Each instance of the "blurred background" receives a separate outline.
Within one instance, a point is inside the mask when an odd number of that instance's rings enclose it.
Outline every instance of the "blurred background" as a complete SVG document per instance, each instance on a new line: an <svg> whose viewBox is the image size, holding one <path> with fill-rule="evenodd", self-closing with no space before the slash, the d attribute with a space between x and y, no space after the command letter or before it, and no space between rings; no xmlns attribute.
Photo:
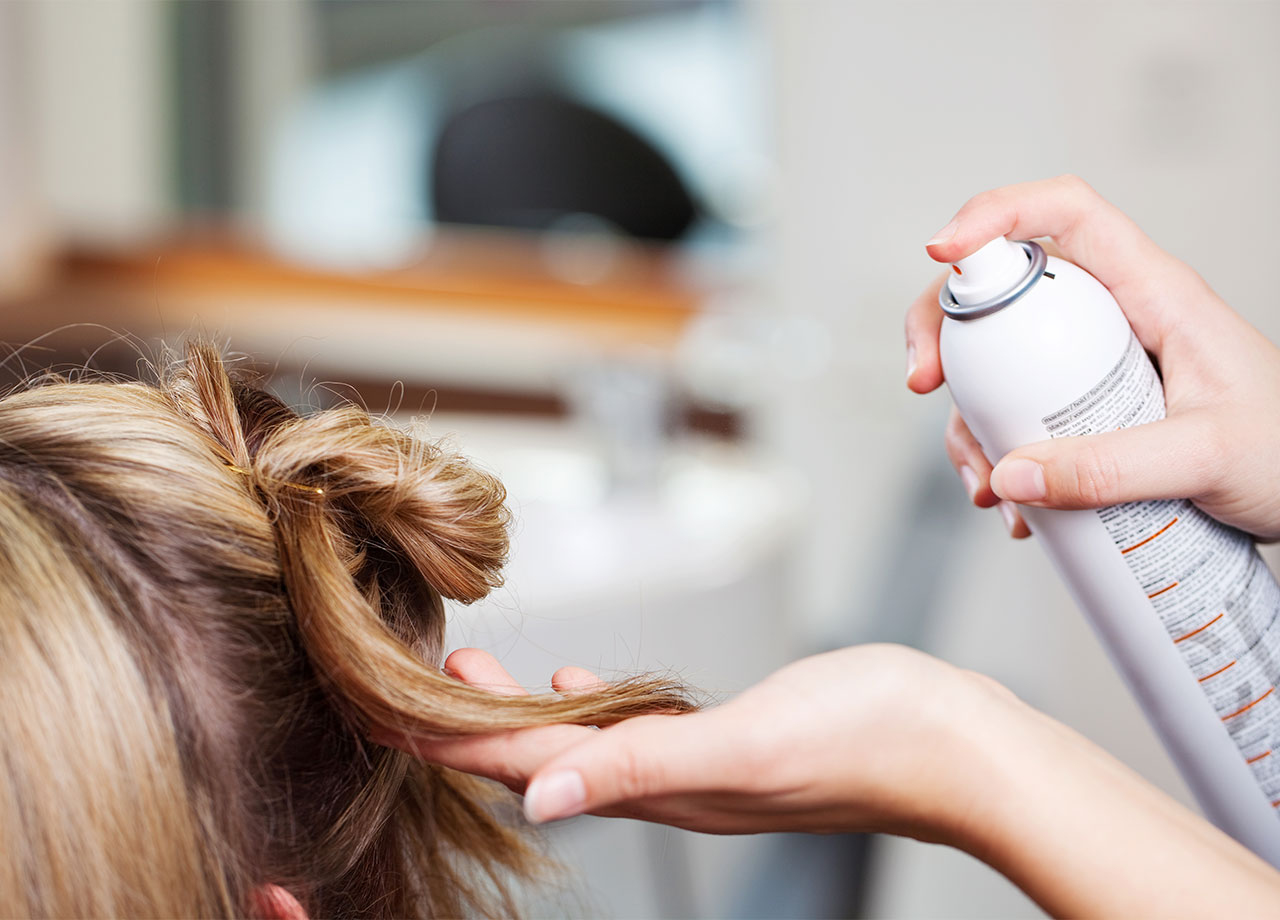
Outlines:
<svg viewBox="0 0 1280 920"><path fill-rule="evenodd" d="M922 244L974 192L1069 171L1086 177L1275 340L1280 330L1267 260L1280 193L1280 5L1268 2L761 2L757 0L560 0L185 2L0 3L0 334L7 376L70 361L127 373L137 369L138 348L204 331L251 356L288 400L315 408L345 397L454 441L507 482L518 521L507 586L481 605L452 611L451 643L483 645L535 687L566 662L613 673L667 667L722 698L799 655L862 640L903 641L996 676L1028 701L1081 730L1185 802L1186 792L1034 543L1008 541L998 515L969 509L940 447L947 396L913 397L903 388L902 312L935 273ZM854 836L713 838L625 822L580 819L550 831L551 844L576 875L577 907L538 910L624 917L1026 917L1039 912L1005 881L962 854L909 841Z"/></svg>

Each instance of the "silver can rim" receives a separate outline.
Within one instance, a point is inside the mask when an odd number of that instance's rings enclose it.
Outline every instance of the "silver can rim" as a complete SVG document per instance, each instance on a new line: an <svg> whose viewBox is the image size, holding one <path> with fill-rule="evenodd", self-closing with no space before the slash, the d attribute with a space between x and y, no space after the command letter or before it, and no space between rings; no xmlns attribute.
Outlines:
<svg viewBox="0 0 1280 920"><path fill-rule="evenodd" d="M1015 302L1027 293L1042 277L1047 267L1047 254L1039 244L1033 241L1015 241L1029 255L1029 268L1021 280L1007 291L988 300L973 305L960 305L950 293L949 282L943 284L939 293L939 304L946 316L959 320L972 320L992 314Z"/></svg>

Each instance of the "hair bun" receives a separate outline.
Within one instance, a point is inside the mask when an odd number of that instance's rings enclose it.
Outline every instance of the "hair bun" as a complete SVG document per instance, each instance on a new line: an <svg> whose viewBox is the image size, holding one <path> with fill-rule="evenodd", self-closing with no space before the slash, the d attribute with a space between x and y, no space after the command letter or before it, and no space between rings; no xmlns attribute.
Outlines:
<svg viewBox="0 0 1280 920"><path fill-rule="evenodd" d="M443 596L466 602L477 600L501 583L501 569L507 558L510 515L504 504L506 493L500 482L455 454L373 421L363 410L350 406L284 422L265 437L252 462L263 490L274 493L285 483L320 487L346 533L361 545L371 538L378 549L401 555Z"/></svg>
<svg viewBox="0 0 1280 920"><path fill-rule="evenodd" d="M685 710L691 706L679 683L667 678L637 678L579 695L500 697L454 680L440 672L445 630L442 596L471 603L499 585L508 550L508 513L503 485L456 454L374 420L362 409L348 405L300 417L272 395L229 377L215 348L189 345L187 360L169 379L170 398L211 437L228 464L246 470L272 519L283 588L308 659L335 704L361 725L435 734L481 733L567 720L606 725L644 712Z"/></svg>
<svg viewBox="0 0 1280 920"><path fill-rule="evenodd" d="M502 583L500 571L507 558L509 516L501 483L455 454L373 420L363 409L349 405L301 417L265 390L230 375L219 350L205 343L188 343L184 361L172 364L164 388L181 412L202 427L226 453L228 464L250 471L256 486L274 505L290 485L322 488L338 531L332 535L338 545L350 544L356 554L366 550L403 557L439 595L465 602L477 600Z"/></svg>

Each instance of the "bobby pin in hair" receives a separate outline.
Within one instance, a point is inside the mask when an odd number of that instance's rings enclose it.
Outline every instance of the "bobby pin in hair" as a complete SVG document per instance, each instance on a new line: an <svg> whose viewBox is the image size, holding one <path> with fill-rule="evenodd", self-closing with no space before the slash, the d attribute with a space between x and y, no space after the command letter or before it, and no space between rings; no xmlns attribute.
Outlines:
<svg viewBox="0 0 1280 920"><path fill-rule="evenodd" d="M285 487L321 496L325 496L325 492L323 488L310 486L286 481L272 479L270 481ZM231 471L245 475L252 475L253 471L249 469L232 464L226 464L226 467Z"/></svg>

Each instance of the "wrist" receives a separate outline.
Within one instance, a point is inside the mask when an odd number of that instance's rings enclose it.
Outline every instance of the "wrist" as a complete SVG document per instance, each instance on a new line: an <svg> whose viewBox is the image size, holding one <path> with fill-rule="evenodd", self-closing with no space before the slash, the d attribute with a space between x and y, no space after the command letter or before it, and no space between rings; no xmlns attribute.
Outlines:
<svg viewBox="0 0 1280 920"><path fill-rule="evenodd" d="M884 832L955 847L976 855L990 846L994 818L1004 819L1002 796L1021 748L1021 737L1039 715L993 679L921 655L931 670L924 673L900 665L891 693L897 703L910 699L910 711L897 713L887 736L894 739L873 762L872 785L856 794L849 823ZM867 751L849 753L858 757L864 776Z"/></svg>
<svg viewBox="0 0 1280 920"><path fill-rule="evenodd" d="M1031 755L1040 755L1046 717L1017 698L1011 691L987 676L973 672L958 671L958 681L940 716L937 731L940 742L934 753L935 765L931 794L922 798L926 810L916 816L920 824L912 836L958 848L981 859L1007 839L1011 819L1018 809L1010 807L1011 792L1021 788L1019 782L1036 769Z"/></svg>
<svg viewBox="0 0 1280 920"><path fill-rule="evenodd" d="M1063 728L992 680L975 675L987 685L974 689L980 700L974 704L974 717L954 742L959 763L960 790L953 807L946 810L946 842L994 866L1004 862L1003 856L1018 844L1020 829L1037 797L1055 794L1049 777L1055 768L1072 769L1067 763L1075 753L1062 735Z"/></svg>

